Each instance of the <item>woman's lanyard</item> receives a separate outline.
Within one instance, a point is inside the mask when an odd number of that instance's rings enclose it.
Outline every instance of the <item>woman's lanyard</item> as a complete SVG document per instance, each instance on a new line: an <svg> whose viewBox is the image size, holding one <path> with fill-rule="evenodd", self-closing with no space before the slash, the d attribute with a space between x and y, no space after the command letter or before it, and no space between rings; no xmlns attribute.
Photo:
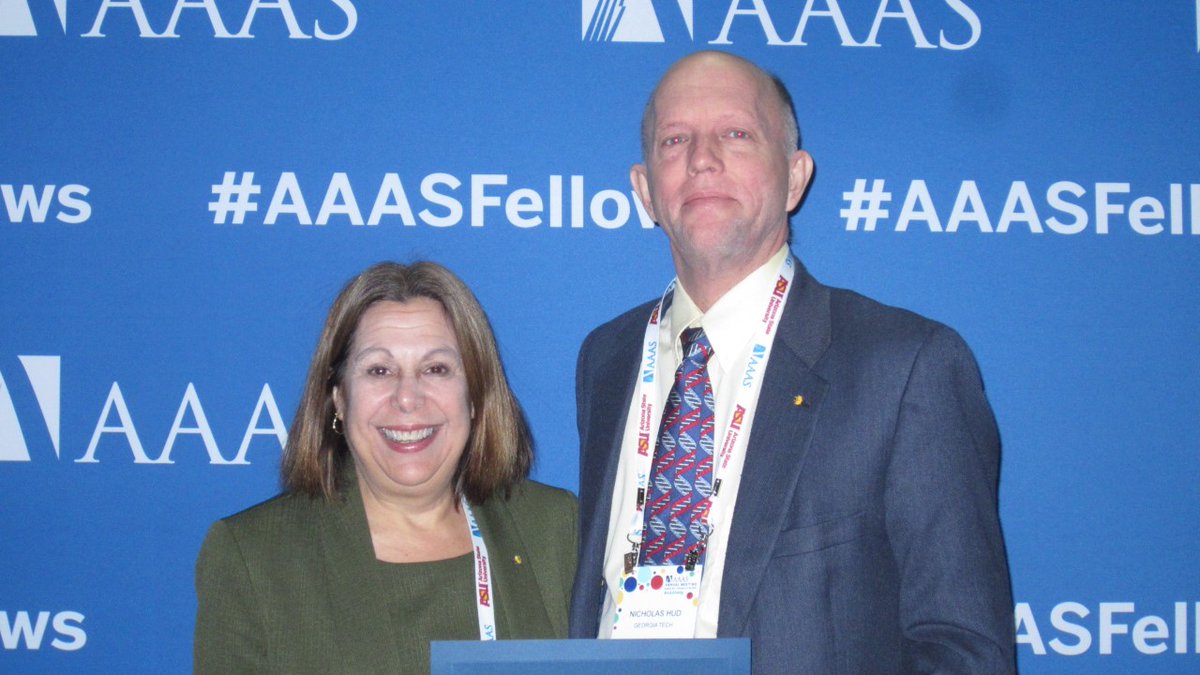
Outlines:
<svg viewBox="0 0 1200 675"><path fill-rule="evenodd" d="M462 507L467 519L474 555L474 571L477 593L476 603L480 640L493 640L497 639L494 609L494 595L492 591L492 578L487 548L481 532L465 498L462 499Z"/></svg>
<svg viewBox="0 0 1200 675"><path fill-rule="evenodd" d="M714 526L709 522L712 506L719 498L722 473L736 454L744 452L748 441L741 432L746 421L752 419L756 407L758 390L770 356L779 315L785 304L792 285L795 268L794 258L788 253L780 265L777 279L763 305L761 316L747 360L743 365L740 384L735 395L735 405L713 465L714 480L711 494L704 500L702 508L702 527L705 534L694 554L688 556L688 569L693 569ZM636 508L630 523L627 538L633 550L625 555L625 573L629 574L635 566L644 528L644 508L658 430L661 423L662 407L661 395L656 384L661 320L671 303L676 283L673 279L654 309L646 326L638 388L635 394L639 403L638 437L636 463Z"/></svg>

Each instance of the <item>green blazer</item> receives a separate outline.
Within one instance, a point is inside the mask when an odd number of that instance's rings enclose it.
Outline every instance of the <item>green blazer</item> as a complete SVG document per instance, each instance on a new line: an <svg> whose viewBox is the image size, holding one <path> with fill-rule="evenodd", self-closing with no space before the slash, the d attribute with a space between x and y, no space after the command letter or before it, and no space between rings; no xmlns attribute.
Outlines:
<svg viewBox="0 0 1200 675"><path fill-rule="evenodd" d="M198 602L193 663L196 673L287 672L398 673L412 670L411 656L400 653L390 632L393 621L387 605L388 587L375 559L362 500L355 481L349 481L342 502L332 503L295 494L284 494L212 525L197 560L196 587ZM496 618L500 638L564 638L567 633L567 613L576 560L576 499L570 492L525 480L507 501L497 497L472 508L489 549L496 600Z"/></svg>

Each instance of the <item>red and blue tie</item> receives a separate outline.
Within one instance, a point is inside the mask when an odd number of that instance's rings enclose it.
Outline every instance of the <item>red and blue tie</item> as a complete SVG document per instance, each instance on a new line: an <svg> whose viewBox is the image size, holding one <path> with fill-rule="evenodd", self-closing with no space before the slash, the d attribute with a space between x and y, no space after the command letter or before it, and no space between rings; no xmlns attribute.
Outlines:
<svg viewBox="0 0 1200 675"><path fill-rule="evenodd" d="M683 331L680 338L684 357L676 372L674 385L666 401L646 497L643 538L639 563L650 565L684 565L690 553L701 554L700 544L705 538L703 518L704 502L712 493L714 426L714 396L706 365L714 352L702 328L690 328Z"/></svg>

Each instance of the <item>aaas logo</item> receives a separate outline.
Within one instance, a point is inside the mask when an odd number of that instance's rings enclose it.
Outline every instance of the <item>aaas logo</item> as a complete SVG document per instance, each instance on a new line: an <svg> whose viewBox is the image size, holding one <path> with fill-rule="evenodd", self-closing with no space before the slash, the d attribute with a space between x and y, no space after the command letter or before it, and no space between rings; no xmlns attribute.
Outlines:
<svg viewBox="0 0 1200 675"><path fill-rule="evenodd" d="M341 40L350 35L357 26L357 9L351 0L252 0L243 15L239 7L240 31L231 34L225 23L229 18L229 2L225 1L226 13L223 17L218 7L218 0L175 0L169 18L163 23L168 3L157 0L149 3L151 12L147 12L142 0L103 0L90 22L91 29L79 37L104 38L106 20L135 25L140 38L179 38L177 30L185 10L201 10L188 12L186 23L193 25L199 22L206 23L214 38L255 38L251 30L270 22L282 22L290 39ZM39 34L29 0L0 0L0 36L33 37ZM54 5L63 33L68 31L67 0L54 0ZM314 3L333 4L341 14L341 18L333 18L327 8L313 8ZM340 30L328 32L322 28L322 18L339 24ZM302 9L299 18L293 6L293 2ZM302 18L311 29L307 33L301 22ZM255 23L260 14L265 18Z"/></svg>
<svg viewBox="0 0 1200 675"><path fill-rule="evenodd" d="M582 0L582 40L587 41L610 42L665 42L662 27L651 0ZM676 0L682 18L686 25L689 38L693 38L693 0Z"/></svg>
<svg viewBox="0 0 1200 675"><path fill-rule="evenodd" d="M98 464L97 451L106 434L122 437L136 464L174 464L171 454L180 436L198 436L202 441L212 465L249 465L246 455L255 436L271 436L277 440L281 449L287 444L287 431L269 385L263 385L239 447L233 459L225 459L219 448L194 384L188 383L161 452L155 459L147 454L135 425L133 416L118 383L113 381L86 450L74 463ZM56 456L60 460L61 356L19 356ZM26 434L30 429L23 429L10 388L0 372L0 462L32 462ZM259 427L264 414L269 418L270 426ZM189 415L194 421L194 426L186 426L185 421Z"/></svg>
<svg viewBox="0 0 1200 675"><path fill-rule="evenodd" d="M969 50L979 39L982 27L978 14L963 0L926 1L915 5L913 0L879 0L875 3L855 2L841 6L837 0L799 2L795 0L726 0L727 4L713 2L703 5L700 17L695 16L693 0L659 0L657 12L653 0L582 0L582 40L594 42L627 42L660 43L683 39L683 30L678 24L685 24L688 41L701 40L710 45L731 45L750 36L770 46L806 46L806 30L816 39L834 38L843 47L880 47L885 33L888 41L908 43L917 49ZM677 4L678 12L662 9Z"/></svg>
<svg viewBox="0 0 1200 675"><path fill-rule="evenodd" d="M29 5L27 0L0 0L0 36L36 36L37 32ZM64 33L66 32L66 0L54 0L55 8Z"/></svg>
<svg viewBox="0 0 1200 675"><path fill-rule="evenodd" d="M56 356L19 356L20 360L40 408L41 414L52 441L56 457L60 455L59 428L60 382L60 358ZM0 461L29 461L30 457L24 434L20 426L15 407L2 373L0 373Z"/></svg>

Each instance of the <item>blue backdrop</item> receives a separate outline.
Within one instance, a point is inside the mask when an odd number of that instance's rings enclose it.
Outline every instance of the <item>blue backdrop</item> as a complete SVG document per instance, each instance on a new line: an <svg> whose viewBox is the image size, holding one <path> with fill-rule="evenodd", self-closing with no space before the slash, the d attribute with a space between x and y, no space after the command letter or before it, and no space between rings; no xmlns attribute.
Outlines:
<svg viewBox="0 0 1200 675"><path fill-rule="evenodd" d="M537 479L572 489L578 486L572 372L578 345L590 328L661 291L671 274L665 239L638 209L626 173L639 156L637 125L646 95L667 64L695 49L719 47L745 56L782 75L795 97L804 142L819 167L805 205L793 221L795 249L816 277L940 319L961 331L978 356L1003 437L1001 511L1012 567L1022 673L1197 672L1200 662L1200 159L1200 1L1008 3L996 0L547 0L518 2L373 2L349 0L0 0L0 672L180 672L190 668L194 559L209 522L273 495L280 449L326 309L344 280L378 259L436 259L463 276L491 314L512 383L527 410L538 441Z"/></svg>

